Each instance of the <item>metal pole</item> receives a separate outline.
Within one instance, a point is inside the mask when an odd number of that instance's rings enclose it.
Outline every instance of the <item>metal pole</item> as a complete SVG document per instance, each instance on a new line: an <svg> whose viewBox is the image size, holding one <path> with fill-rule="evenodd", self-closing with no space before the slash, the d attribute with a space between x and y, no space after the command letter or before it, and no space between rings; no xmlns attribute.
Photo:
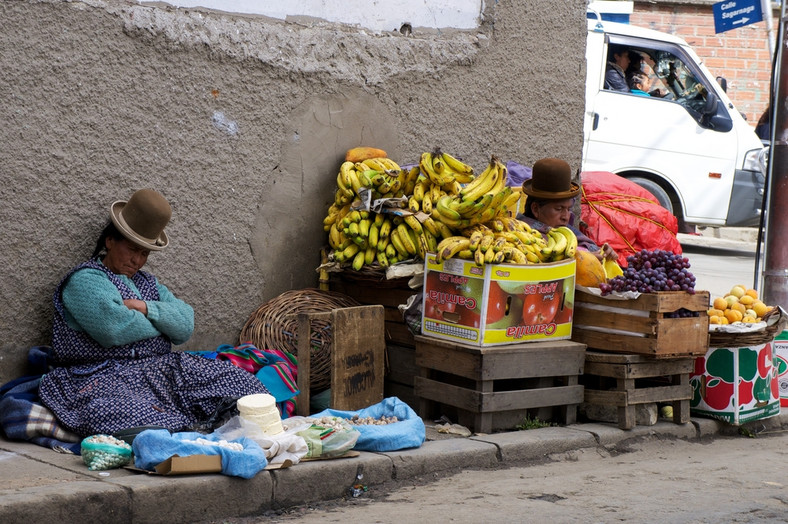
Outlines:
<svg viewBox="0 0 788 524"><path fill-rule="evenodd" d="M772 9L773 0L761 0L762 12L766 25L767 37L770 53L770 58L773 59L775 52L775 44Z"/></svg>
<svg viewBox="0 0 788 524"><path fill-rule="evenodd" d="M772 144L771 159L769 163L767 219L766 238L765 243L764 286L762 296L764 302L771 305L779 305L788 310L788 240L788 166L788 53L784 52L786 45L786 34L788 27L788 20L785 16L785 7L783 6L779 47L775 73L776 81L772 126Z"/></svg>

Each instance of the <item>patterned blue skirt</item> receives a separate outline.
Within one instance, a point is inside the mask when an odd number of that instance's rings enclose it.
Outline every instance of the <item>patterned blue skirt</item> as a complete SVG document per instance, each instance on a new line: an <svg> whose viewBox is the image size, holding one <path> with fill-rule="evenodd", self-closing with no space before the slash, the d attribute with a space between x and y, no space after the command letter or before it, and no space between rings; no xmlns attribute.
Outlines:
<svg viewBox="0 0 788 524"><path fill-rule="evenodd" d="M42 377L39 392L42 403L51 410L64 426L83 437L100 433L110 434L126 428L152 425L164 427L172 431L194 430L213 418L232 401L249 394L268 393L264 385L252 374L225 361L212 360L180 352L173 352L165 355L136 360L110 360L97 364L56 368Z"/></svg>

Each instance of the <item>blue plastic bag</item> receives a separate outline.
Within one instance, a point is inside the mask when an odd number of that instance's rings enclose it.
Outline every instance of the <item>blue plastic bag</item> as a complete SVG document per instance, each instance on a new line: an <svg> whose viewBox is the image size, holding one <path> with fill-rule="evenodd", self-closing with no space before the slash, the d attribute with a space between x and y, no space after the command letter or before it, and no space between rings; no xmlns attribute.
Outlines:
<svg viewBox="0 0 788 524"><path fill-rule="evenodd" d="M426 440L426 431L423 421L411 407L396 397L389 397L379 403L357 411L343 411L328 409L311 416L315 417L328 416L336 416L348 419L352 419L356 415L360 418L370 417L375 418L396 416L399 422L383 425L354 425L353 427L359 431L360 435L353 449L363 451L392 451L420 446Z"/></svg>
<svg viewBox="0 0 788 524"><path fill-rule="evenodd" d="M244 437L230 441L242 445L244 450L235 450L217 445L201 444L194 441L201 439L219 443L223 438L215 433L209 434L203 434L196 432L182 432L170 434L169 430L145 430L136 436L132 444L136 467L150 471L154 470L155 466L175 455L182 457L194 455L220 455L222 462L222 474L244 478L251 478L268 465L264 450L251 439Z"/></svg>

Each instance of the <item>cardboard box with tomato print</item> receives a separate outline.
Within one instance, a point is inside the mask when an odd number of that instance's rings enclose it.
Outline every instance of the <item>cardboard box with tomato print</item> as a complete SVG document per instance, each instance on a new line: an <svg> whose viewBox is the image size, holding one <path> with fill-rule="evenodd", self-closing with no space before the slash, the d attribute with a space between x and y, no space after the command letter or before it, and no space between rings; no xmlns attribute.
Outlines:
<svg viewBox="0 0 788 524"><path fill-rule="evenodd" d="M422 334L482 346L504 345L532 341L569 339L571 335L575 282L575 259L551 263L527 265L506 264L477 266L473 261L452 258L439 263L434 253L428 253L425 260L425 275L423 295Z"/></svg>
<svg viewBox="0 0 788 524"><path fill-rule="evenodd" d="M771 417L780 414L780 396L778 380L778 371L774 364L775 357L773 341L754 346L744 347L710 347L704 356L696 358L694 371L690 376L693 396L690 402L691 414L719 419L734 425Z"/></svg>

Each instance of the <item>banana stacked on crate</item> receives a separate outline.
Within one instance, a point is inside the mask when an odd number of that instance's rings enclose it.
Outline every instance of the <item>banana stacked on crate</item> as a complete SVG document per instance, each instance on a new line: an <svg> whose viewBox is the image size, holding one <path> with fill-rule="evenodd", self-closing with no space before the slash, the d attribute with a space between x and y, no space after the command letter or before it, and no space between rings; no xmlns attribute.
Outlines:
<svg viewBox="0 0 788 524"><path fill-rule="evenodd" d="M506 184L507 167L493 155L481 175L475 176L473 168L455 157L437 150L421 154L418 166L403 170L392 160L384 156L353 161L349 152L338 173L335 199L323 222L332 250L329 258L340 263L350 263L355 270L374 264L384 268L401 261L417 258L424 259L427 252L435 252L440 260L456 257L472 260L478 265L507 262L522 264L544 263L573 257L578 241L570 228L563 227L551 229L546 237L512 215L520 195ZM407 207L393 207L382 213L358 208L361 201L369 198L369 192L372 200L395 199L407 203ZM381 150L374 149L375 154L386 154Z"/></svg>

